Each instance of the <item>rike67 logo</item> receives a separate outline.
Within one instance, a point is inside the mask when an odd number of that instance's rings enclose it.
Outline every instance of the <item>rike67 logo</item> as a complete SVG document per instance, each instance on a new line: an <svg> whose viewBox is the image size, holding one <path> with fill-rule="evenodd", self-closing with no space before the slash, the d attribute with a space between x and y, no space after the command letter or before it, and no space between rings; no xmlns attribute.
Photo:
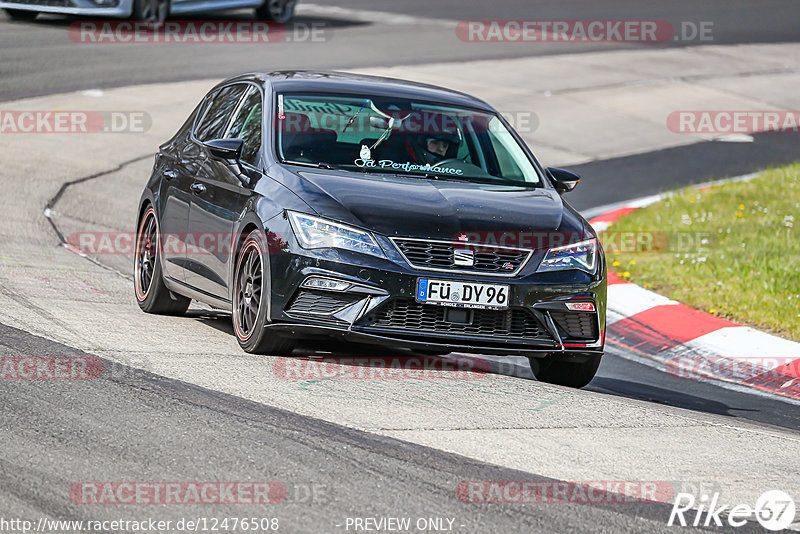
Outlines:
<svg viewBox="0 0 800 534"><path fill-rule="evenodd" d="M677 493L668 522L669 526L678 525L684 527L721 527L725 526L738 527L746 525L748 520L755 519L765 529L771 531L778 531L786 529L794 522L796 511L794 500L785 492L778 490L772 490L764 493L756 500L755 507L748 504L740 504L733 506L721 503L719 493L715 493L711 496L704 494L697 498L692 493Z"/></svg>

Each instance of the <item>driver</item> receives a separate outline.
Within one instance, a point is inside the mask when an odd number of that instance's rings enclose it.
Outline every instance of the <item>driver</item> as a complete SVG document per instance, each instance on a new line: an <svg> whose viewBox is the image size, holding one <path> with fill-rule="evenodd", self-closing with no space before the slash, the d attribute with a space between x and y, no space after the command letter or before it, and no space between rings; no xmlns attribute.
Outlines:
<svg viewBox="0 0 800 534"><path fill-rule="evenodd" d="M420 163L428 163L432 165L439 163L447 159L455 158L460 145L460 136L457 128L453 121L445 119L439 122L440 128L435 131L422 132L416 136L414 151Z"/></svg>
<svg viewBox="0 0 800 534"><path fill-rule="evenodd" d="M446 138L436 137L428 137L426 141L427 145L427 151L435 155L439 155L443 158L445 157L449 149L450 143Z"/></svg>

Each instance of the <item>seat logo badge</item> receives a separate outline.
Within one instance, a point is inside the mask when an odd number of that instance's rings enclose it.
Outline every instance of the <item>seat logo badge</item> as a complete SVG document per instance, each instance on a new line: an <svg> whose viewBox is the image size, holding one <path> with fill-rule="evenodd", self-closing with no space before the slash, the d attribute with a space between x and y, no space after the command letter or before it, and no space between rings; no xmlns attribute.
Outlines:
<svg viewBox="0 0 800 534"><path fill-rule="evenodd" d="M456 266L467 267L473 267L475 261L474 256L474 252L471 250L465 250L456 249L454 252L454 263Z"/></svg>
<svg viewBox="0 0 800 534"><path fill-rule="evenodd" d="M457 237L458 241L465 242L469 241L468 240L468 236L464 233L463 232Z"/></svg>
<svg viewBox="0 0 800 534"><path fill-rule="evenodd" d="M502 268L506 270L512 270L514 269L514 265L512 263L508 262L507 262L503 264Z"/></svg>

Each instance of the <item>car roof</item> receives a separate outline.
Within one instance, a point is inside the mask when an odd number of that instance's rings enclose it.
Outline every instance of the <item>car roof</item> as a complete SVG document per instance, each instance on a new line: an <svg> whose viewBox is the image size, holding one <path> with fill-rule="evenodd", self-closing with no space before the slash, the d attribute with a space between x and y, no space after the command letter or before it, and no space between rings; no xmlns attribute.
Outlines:
<svg viewBox="0 0 800 534"><path fill-rule="evenodd" d="M284 70L264 73L242 75L223 82L257 80L271 86L276 92L350 93L355 94L414 99L478 109L490 112L496 111L485 101L464 93L436 86L385 77L352 74L339 72L291 71Z"/></svg>

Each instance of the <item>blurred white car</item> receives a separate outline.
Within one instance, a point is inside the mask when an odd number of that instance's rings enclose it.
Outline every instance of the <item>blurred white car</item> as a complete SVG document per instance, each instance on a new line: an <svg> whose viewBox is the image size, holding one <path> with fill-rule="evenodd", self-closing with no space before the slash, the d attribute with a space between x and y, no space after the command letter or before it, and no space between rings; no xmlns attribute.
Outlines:
<svg viewBox="0 0 800 534"><path fill-rule="evenodd" d="M137 21L162 22L170 15L177 15L216 10L253 7L259 19L283 23L287 22L293 17L297 0L0 0L0 6L12 20L34 20L39 13L49 13L92 16L104 16L118 18L130 18Z"/></svg>

